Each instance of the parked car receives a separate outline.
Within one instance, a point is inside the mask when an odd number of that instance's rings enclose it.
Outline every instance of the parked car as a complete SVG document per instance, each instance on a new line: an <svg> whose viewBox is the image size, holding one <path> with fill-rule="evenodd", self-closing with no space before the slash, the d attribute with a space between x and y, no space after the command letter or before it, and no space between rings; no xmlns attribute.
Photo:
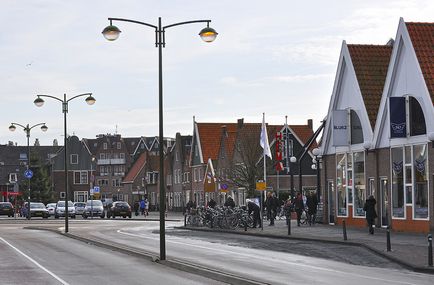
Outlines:
<svg viewBox="0 0 434 285"><path fill-rule="evenodd" d="M50 203L46 205L46 207L50 215L50 216L54 216L55 213L56 203Z"/></svg>
<svg viewBox="0 0 434 285"><path fill-rule="evenodd" d="M9 202L0 202L0 215L8 215L8 217L13 217L14 215L14 209L13 205Z"/></svg>
<svg viewBox="0 0 434 285"><path fill-rule="evenodd" d="M45 219L46 219L49 217L49 213L44 204L40 202L30 202L30 217L41 217ZM25 207L27 208L27 203L25 203ZM26 217L28 217L27 213L26 212Z"/></svg>
<svg viewBox="0 0 434 285"><path fill-rule="evenodd" d="M102 201L100 200L88 200L85 207L84 211L82 215L84 219L94 216L100 216L98 217L103 218L105 217L105 213Z"/></svg>
<svg viewBox="0 0 434 285"><path fill-rule="evenodd" d="M65 213L66 209L65 205L65 201L58 201L56 205L54 217L57 219L60 217L65 217ZM68 201L68 216L72 218L75 218L76 216L75 209L73 204L72 201Z"/></svg>
<svg viewBox="0 0 434 285"><path fill-rule="evenodd" d="M84 211L86 204L85 202L76 202L74 203L75 211L76 215L82 215Z"/></svg>
<svg viewBox="0 0 434 285"><path fill-rule="evenodd" d="M131 218L132 216L131 208L129 204L127 202L121 201L115 201L117 202L113 202L112 206L108 209L107 216L109 219L110 217L114 218L117 216L121 216L124 218L128 217Z"/></svg>

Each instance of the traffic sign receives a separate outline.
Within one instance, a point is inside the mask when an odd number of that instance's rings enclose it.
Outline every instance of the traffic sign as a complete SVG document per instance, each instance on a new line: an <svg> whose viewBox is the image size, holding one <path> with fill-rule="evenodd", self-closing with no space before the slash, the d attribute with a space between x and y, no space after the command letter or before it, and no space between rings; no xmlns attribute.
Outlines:
<svg viewBox="0 0 434 285"><path fill-rule="evenodd" d="M100 193L100 187L98 186L94 186L93 191L94 194Z"/></svg>
<svg viewBox="0 0 434 285"><path fill-rule="evenodd" d="M24 171L24 176L28 179L32 178L33 176L33 172L29 169L28 169Z"/></svg>

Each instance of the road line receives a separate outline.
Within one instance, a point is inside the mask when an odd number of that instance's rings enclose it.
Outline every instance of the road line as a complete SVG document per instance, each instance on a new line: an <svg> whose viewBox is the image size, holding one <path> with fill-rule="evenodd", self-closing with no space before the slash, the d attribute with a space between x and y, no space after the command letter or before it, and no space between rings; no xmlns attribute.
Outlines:
<svg viewBox="0 0 434 285"><path fill-rule="evenodd" d="M322 267L305 264L302 264L298 262L284 261L292 266L307 267L305 268L320 270L333 273L344 274L352 276L356 276L361 277L365 279L369 279L378 281L382 281L386 283L401 284L411 285L415 285L415 283L411 283L403 281L391 280L375 277L358 274L341 271L334 269L330 269ZM202 246L194 244L166 239L166 242L196 247L201 249L205 249L209 250L209 247ZM159 238L155 238L143 235L144 234L136 234L125 232L121 230L117 230L118 233L131 236L145 238L153 240L159 240ZM233 251L225 250L217 248L213 248L214 251L219 251L223 253L228 253L233 254ZM252 257L252 255L243 253L237 253L237 257L241 255L248 257Z"/></svg>
<svg viewBox="0 0 434 285"><path fill-rule="evenodd" d="M69 285L69 283L68 283L62 279L52 272L47 269L32 258L14 246L4 239L5 238L0 237L1 242L2 241L16 251L33 263L41 269L53 277L61 283L65 285Z"/></svg>

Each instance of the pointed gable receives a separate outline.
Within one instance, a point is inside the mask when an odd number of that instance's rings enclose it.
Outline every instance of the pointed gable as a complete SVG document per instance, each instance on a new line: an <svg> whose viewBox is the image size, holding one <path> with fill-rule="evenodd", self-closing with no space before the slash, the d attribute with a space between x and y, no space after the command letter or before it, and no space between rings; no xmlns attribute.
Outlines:
<svg viewBox="0 0 434 285"><path fill-rule="evenodd" d="M237 128L237 124L233 123L227 123L229 124L223 123L197 123L198 137L200 141L200 145L202 150L202 156L205 161L209 159L217 160L220 147L221 127L225 124L228 132L235 132Z"/></svg>
<svg viewBox="0 0 434 285"><path fill-rule="evenodd" d="M123 178L123 183L133 183L135 179L136 179L140 172L144 167L146 163L147 153L148 152L143 152L135 162L128 172L124 179Z"/></svg>
<svg viewBox="0 0 434 285"><path fill-rule="evenodd" d="M358 83L363 99L372 129L374 128L383 90L386 77L392 49L392 45L354 45L350 44L347 45L356 75Z"/></svg>
<svg viewBox="0 0 434 285"><path fill-rule="evenodd" d="M424 79L433 103L434 101L434 23L419 23L407 22L406 26L422 72Z"/></svg>

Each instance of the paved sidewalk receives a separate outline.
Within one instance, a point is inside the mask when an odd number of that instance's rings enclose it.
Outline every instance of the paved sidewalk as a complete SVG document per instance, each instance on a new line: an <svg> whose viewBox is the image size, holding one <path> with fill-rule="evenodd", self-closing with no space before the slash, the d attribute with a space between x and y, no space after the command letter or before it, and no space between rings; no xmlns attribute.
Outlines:
<svg viewBox="0 0 434 285"><path fill-rule="evenodd" d="M246 232L244 229L228 230L188 227L193 230L204 230L219 231L275 238L285 238L345 244L364 247L382 256L414 271L423 272L434 274L434 267L428 267L428 242L427 235L421 234L401 233L390 231L391 241L391 251L387 253L387 230L382 228L375 228L375 235L370 235L367 228L353 228L347 227L347 241L344 240L342 226L337 226L318 224L313 225L315 226L304 225L297 227L295 219L291 221L291 235L288 235L288 228L285 220L275 221L275 226L269 226L267 221L265 221L263 230L260 228L248 228Z"/></svg>

